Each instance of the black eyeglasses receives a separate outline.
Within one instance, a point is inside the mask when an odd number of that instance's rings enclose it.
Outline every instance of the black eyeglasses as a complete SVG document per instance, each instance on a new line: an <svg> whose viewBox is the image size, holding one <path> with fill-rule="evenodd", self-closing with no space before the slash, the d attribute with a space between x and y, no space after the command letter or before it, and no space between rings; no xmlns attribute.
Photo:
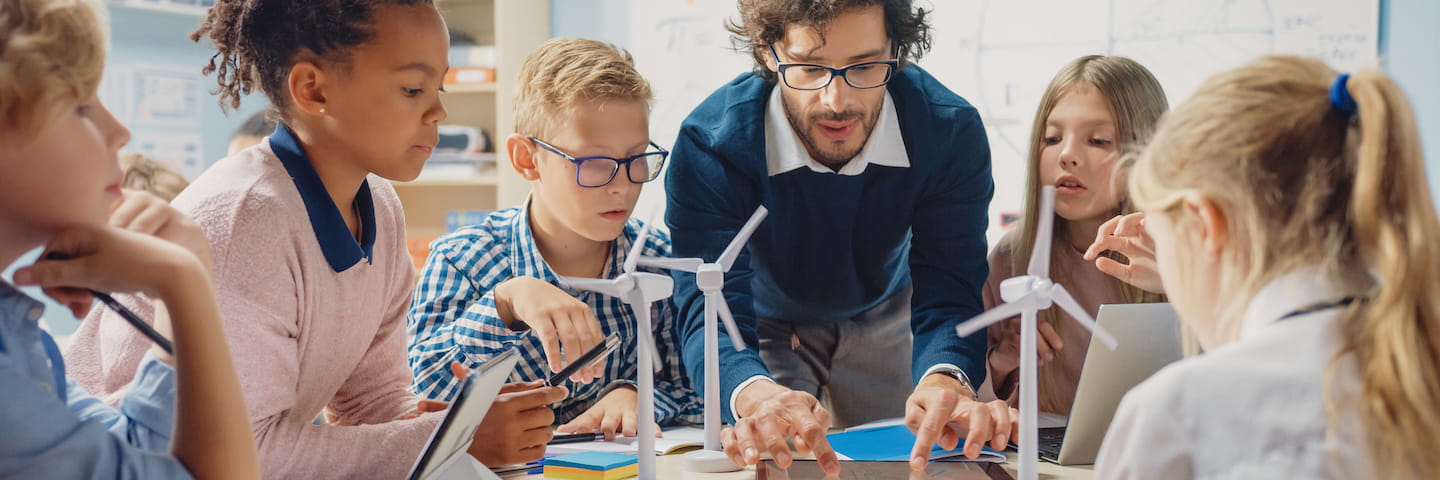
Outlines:
<svg viewBox="0 0 1440 480"><path fill-rule="evenodd" d="M769 48L776 63L779 75L787 87L798 90L816 90L824 88L830 84L836 76L842 77L849 86L859 89L867 89L881 87L888 83L899 66L899 60L889 60L859 63L836 69L823 65L799 63L781 63L773 44Z"/></svg>
<svg viewBox="0 0 1440 480"><path fill-rule="evenodd" d="M577 158L554 147L534 137L525 137L539 146L562 157L576 165L576 182L579 186L587 188L596 188L605 186L613 180L622 165L626 167L627 177L632 183L645 183L658 178L669 152L652 142L648 145L656 150L620 159L601 156L583 157Z"/></svg>

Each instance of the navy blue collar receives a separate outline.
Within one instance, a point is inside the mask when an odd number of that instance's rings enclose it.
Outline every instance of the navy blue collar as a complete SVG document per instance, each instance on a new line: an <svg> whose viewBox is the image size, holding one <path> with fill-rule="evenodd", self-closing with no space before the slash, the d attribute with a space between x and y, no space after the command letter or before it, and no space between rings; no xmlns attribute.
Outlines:
<svg viewBox="0 0 1440 480"><path fill-rule="evenodd" d="M296 137L284 124L280 122L269 140L271 148L291 177L305 205L312 228L326 260L335 272L342 272L362 261L372 259L376 233L374 205L367 180L363 181L356 195L353 206L357 211L362 227L362 241L357 242L341 214Z"/></svg>

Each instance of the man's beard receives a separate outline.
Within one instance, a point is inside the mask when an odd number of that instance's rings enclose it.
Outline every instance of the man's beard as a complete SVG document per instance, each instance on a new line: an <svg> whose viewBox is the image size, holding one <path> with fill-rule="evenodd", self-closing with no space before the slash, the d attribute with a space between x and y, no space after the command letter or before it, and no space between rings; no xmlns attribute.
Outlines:
<svg viewBox="0 0 1440 480"><path fill-rule="evenodd" d="M807 116L804 125L798 123L788 100L782 96L782 103L786 110L786 116L792 128L813 158L820 163L836 171L840 169L863 150L874 130L883 101L879 104L867 115L858 110L849 110L842 112L825 111ZM860 132L861 136L861 141L851 150L840 151L833 144L840 143L826 139L816 139L811 137L811 131L807 126L816 126L819 121L847 121L860 119Z"/></svg>

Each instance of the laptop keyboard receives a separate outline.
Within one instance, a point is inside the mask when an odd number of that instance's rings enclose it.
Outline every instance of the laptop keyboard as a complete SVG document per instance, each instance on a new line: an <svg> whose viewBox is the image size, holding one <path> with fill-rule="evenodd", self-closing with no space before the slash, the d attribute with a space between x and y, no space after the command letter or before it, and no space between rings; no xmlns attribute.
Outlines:
<svg viewBox="0 0 1440 480"><path fill-rule="evenodd" d="M1040 428L1038 434L1038 447L1041 458L1052 460L1058 459L1060 452L1066 429L1065 427L1055 427L1051 428Z"/></svg>

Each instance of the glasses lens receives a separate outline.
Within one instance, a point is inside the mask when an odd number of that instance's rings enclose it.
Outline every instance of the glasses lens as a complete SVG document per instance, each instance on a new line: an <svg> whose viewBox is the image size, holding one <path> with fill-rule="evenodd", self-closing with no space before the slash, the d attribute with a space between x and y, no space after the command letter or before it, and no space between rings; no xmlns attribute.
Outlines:
<svg viewBox="0 0 1440 480"><path fill-rule="evenodd" d="M886 84L890 78L892 69L890 64L878 63L876 64L868 64L855 66L846 72L846 78L851 85L857 88L873 88Z"/></svg>
<svg viewBox="0 0 1440 480"><path fill-rule="evenodd" d="M784 79L787 85L792 88L808 90L822 88L829 82L832 75L831 71L827 69L818 67L802 65L787 67L784 72Z"/></svg>
<svg viewBox="0 0 1440 480"><path fill-rule="evenodd" d="M581 186L588 187L597 187L606 185L612 178L618 167L618 163L611 159L593 158L582 160L577 167L578 171L577 176L578 182Z"/></svg>
<svg viewBox="0 0 1440 480"><path fill-rule="evenodd" d="M629 167L629 177L632 182L641 183L647 182L655 179L659 176L665 160L665 154L660 152L656 152L646 154L633 160Z"/></svg>

